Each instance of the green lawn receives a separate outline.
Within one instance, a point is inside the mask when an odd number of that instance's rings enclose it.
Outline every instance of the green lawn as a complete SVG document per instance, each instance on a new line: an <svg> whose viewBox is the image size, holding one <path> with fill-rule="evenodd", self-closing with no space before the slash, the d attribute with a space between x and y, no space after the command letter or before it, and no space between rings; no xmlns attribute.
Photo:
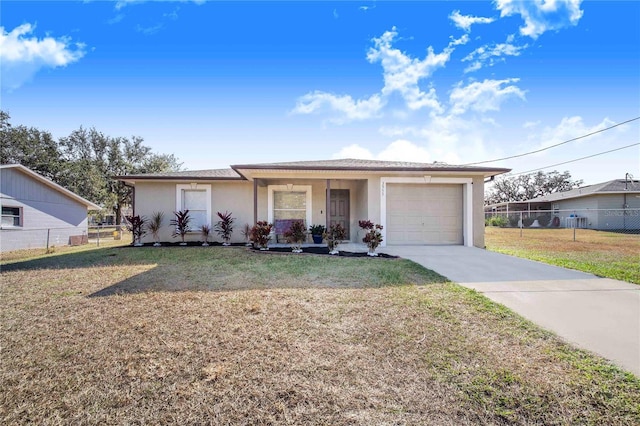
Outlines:
<svg viewBox="0 0 640 426"><path fill-rule="evenodd" d="M576 230L576 241L573 241L573 229L524 229L521 237L519 229L491 227L485 227L485 241L487 249L502 253L530 259L568 268L595 274L599 276L640 284L640 234L626 234L582 229Z"/></svg>
<svg viewBox="0 0 640 426"><path fill-rule="evenodd" d="M242 248L201 247L83 249L29 257L4 256L0 284L0 389L0 424L333 424L640 424L640 380L602 359L576 349L475 292L463 288L409 261L397 259L346 258L252 252Z"/></svg>

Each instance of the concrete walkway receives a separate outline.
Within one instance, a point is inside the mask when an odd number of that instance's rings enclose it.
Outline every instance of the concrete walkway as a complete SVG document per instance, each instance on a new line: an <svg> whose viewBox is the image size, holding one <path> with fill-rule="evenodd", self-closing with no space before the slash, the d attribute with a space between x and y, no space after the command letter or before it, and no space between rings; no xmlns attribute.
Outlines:
<svg viewBox="0 0 640 426"><path fill-rule="evenodd" d="M572 343L604 357L640 377L640 286L616 280L599 278L593 275L476 248L457 246L391 246L379 249L379 251L409 259L445 276L451 280L482 293L492 300L502 304L537 324L555 333Z"/></svg>

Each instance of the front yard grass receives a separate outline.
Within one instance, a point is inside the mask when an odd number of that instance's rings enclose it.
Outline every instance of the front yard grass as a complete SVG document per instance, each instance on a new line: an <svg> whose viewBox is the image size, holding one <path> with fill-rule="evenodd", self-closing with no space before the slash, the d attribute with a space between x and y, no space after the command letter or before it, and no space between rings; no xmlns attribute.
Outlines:
<svg viewBox="0 0 640 426"><path fill-rule="evenodd" d="M640 420L640 380L601 359L576 349L479 294L446 281L443 277L405 260L254 253L241 248L144 248L96 249L50 255L23 261L16 257L3 262L0 286L0 424L366 424L638 424Z"/></svg>
<svg viewBox="0 0 640 426"><path fill-rule="evenodd" d="M519 229L511 228L485 227L485 240L486 248L493 251L516 256L595 274L599 276L640 284L640 234L627 234L581 229L576 229L576 241L573 241L573 229L523 229L521 238Z"/></svg>

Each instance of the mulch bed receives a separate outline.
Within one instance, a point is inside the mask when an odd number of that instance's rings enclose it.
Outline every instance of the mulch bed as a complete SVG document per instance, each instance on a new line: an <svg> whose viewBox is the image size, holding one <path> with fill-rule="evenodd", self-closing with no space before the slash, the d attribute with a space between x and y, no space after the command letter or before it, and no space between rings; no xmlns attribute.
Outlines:
<svg viewBox="0 0 640 426"><path fill-rule="evenodd" d="M339 254L336 256L346 257L350 257L391 258L399 258L396 256L394 256L383 253L378 253L378 256L373 257L367 256L367 252L357 252L339 251ZM298 254L308 254L329 255L329 249L326 247L307 247L302 249L304 251ZM291 253L291 248L283 247L270 247L269 250L264 251L254 248L252 250L263 253Z"/></svg>

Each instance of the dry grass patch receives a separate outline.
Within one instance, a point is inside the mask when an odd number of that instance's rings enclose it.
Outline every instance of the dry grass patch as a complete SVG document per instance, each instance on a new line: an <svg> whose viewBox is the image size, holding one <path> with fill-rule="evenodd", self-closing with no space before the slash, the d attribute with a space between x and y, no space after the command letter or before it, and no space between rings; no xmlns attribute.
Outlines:
<svg viewBox="0 0 640 426"><path fill-rule="evenodd" d="M97 250L4 265L0 287L0 341L3 361L0 366L0 424L78 424L427 424L637 424L640 420L640 381L598 358L576 350L477 293L463 289L410 262L401 260L331 258L327 256L264 255L233 248L124 249Z"/></svg>
<svg viewBox="0 0 640 426"><path fill-rule="evenodd" d="M534 260L591 273L599 276L622 280L640 285L640 234L625 234L582 229L576 229L576 241L573 241L573 229L523 229L521 238L519 229L491 227L485 227L485 240L487 248L494 251Z"/></svg>

